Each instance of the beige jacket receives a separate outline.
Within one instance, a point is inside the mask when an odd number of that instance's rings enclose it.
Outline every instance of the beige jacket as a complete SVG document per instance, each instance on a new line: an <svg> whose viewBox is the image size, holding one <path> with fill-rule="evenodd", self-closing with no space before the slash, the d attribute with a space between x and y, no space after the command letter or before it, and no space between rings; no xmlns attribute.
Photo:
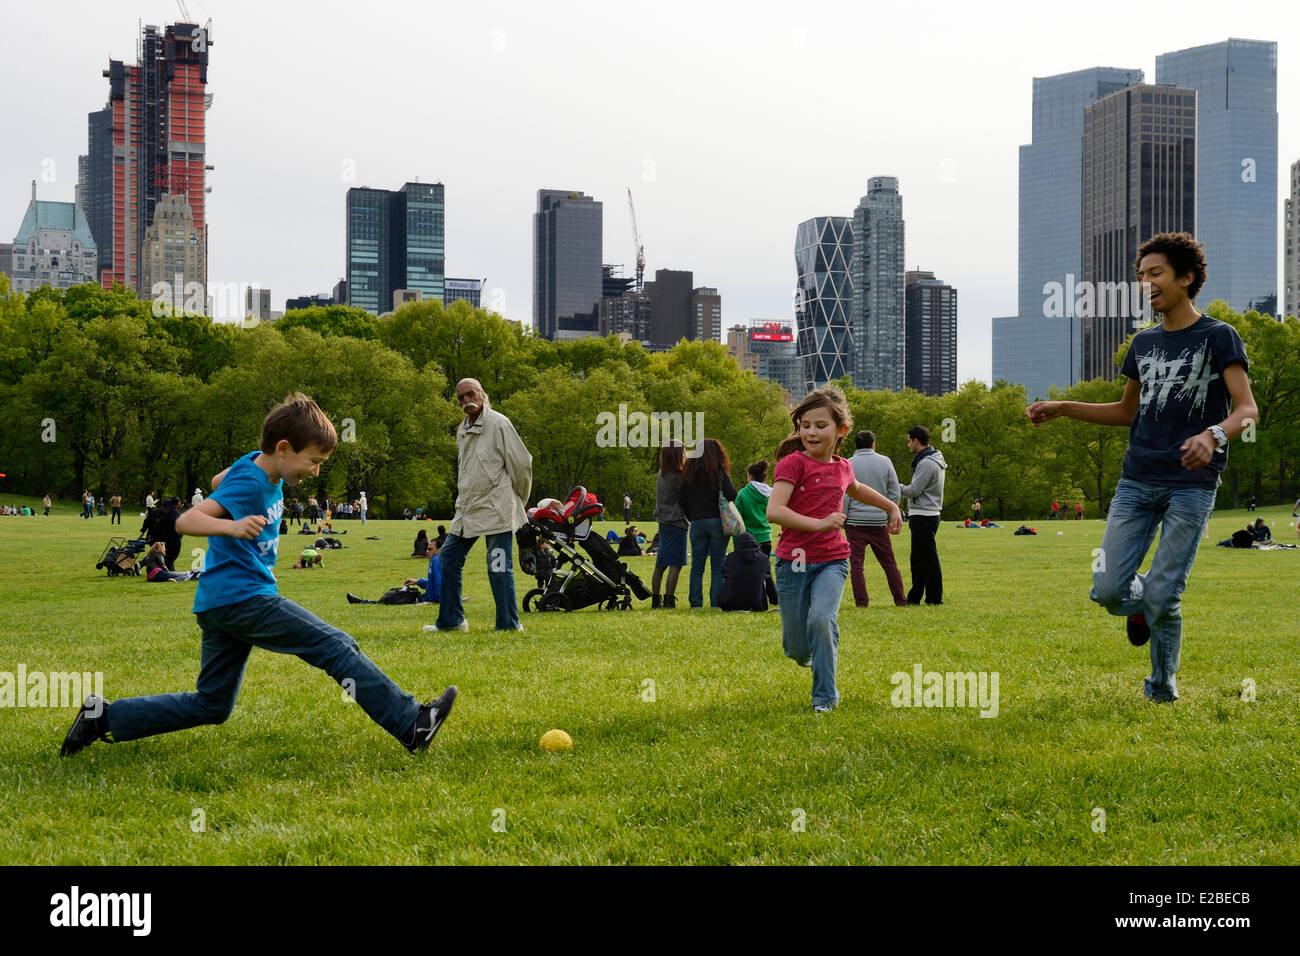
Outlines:
<svg viewBox="0 0 1300 956"><path fill-rule="evenodd" d="M524 507L531 490L532 458L508 417L491 409L489 401L485 400L477 421L471 426L467 417L457 429L458 463L458 495L449 532L463 538L514 531L526 523Z"/></svg>

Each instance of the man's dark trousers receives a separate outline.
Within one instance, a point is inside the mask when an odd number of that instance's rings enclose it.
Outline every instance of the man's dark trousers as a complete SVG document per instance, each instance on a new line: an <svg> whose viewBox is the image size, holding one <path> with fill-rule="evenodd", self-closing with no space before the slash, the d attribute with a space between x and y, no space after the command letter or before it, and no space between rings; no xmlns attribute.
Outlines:
<svg viewBox="0 0 1300 956"><path fill-rule="evenodd" d="M911 514L908 520L911 536L911 549L910 564L912 579L912 587L908 594L908 603L919 604L924 597L925 604L942 604L942 574L937 551L936 536L940 523L939 516Z"/></svg>

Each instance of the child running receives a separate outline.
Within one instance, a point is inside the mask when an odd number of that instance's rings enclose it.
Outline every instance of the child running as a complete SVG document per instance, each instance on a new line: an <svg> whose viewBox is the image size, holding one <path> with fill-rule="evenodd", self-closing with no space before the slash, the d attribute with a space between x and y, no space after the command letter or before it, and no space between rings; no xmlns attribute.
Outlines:
<svg viewBox="0 0 1300 956"><path fill-rule="evenodd" d="M313 400L296 392L270 412L263 423L260 450L247 454L213 479L213 494L185 512L176 522L181 535L208 536L208 551L194 606L202 636L201 664L195 691L120 699L112 703L92 694L86 699L63 743L61 756L72 756L98 739L119 742L227 720L234 707L249 654L255 645L276 653L296 654L346 687L365 712L414 754L426 749L448 715L457 695L457 687L449 686L438 699L420 706L411 695L403 693L360 649L354 638L280 595L272 569L277 560L283 500L282 484L317 474L338 443L332 424Z"/></svg>
<svg viewBox="0 0 1300 956"><path fill-rule="evenodd" d="M777 544L776 581L782 624L784 653L801 666L810 666L813 673L812 699L813 713L829 713L840 701L835 683L839 635L837 616L848 571L850 547L840 530L844 522L843 495L886 511L889 534L901 532L901 512L896 504L856 479L850 462L835 453L853 423L842 391L826 386L810 393L790 415L796 430L777 448L773 489L765 512L768 520L784 527Z"/></svg>

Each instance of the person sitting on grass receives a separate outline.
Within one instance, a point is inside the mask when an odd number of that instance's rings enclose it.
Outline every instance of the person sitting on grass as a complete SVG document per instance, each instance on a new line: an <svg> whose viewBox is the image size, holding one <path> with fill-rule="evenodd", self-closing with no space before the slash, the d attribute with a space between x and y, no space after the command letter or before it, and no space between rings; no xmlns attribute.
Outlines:
<svg viewBox="0 0 1300 956"><path fill-rule="evenodd" d="M634 525L626 528L623 536L619 543L617 555L621 557L626 556L642 556L644 553L639 542L637 529Z"/></svg>
<svg viewBox="0 0 1300 956"><path fill-rule="evenodd" d="M108 700L92 693L85 700L63 742L61 756L72 756L98 740L121 742L227 720L233 710L252 648L296 655L330 674L369 717L414 754L426 749L452 709L458 688L449 685L439 697L423 705L402 690L361 651L355 639L279 594L272 571L278 554L278 528L283 509L282 484L315 475L339 442L334 426L312 399L296 392L269 413L263 424L259 449L245 455L212 480L213 493L180 517L180 533L208 538L206 570L199 579L194 608L203 637L196 691ZM285 724L297 741L329 740L327 731L298 719Z"/></svg>
<svg viewBox="0 0 1300 956"><path fill-rule="evenodd" d="M1254 540L1259 542L1270 541L1272 537L1270 528L1264 522L1262 517L1256 519L1253 525L1248 524L1247 529L1251 531Z"/></svg>
<svg viewBox="0 0 1300 956"><path fill-rule="evenodd" d="M413 546L413 552L411 557L424 558L428 558L429 542L428 535L426 530L422 529L417 534Z"/></svg>
<svg viewBox="0 0 1300 956"><path fill-rule="evenodd" d="M428 559L428 570L425 578L419 579L407 578L401 587L391 589L376 601L363 599L350 592L346 594L347 602L354 604L405 604L412 603L439 604L441 597L441 565L438 555L438 549L435 542L427 542L429 548ZM409 598L410 593L417 588L422 591L417 598Z"/></svg>
<svg viewBox="0 0 1300 956"><path fill-rule="evenodd" d="M166 563L166 553L165 545L161 542L155 542L150 547L148 552L142 562L141 567L149 582L162 583L196 580L200 577L200 571L178 572L168 570Z"/></svg>
<svg viewBox="0 0 1300 956"><path fill-rule="evenodd" d="M769 603L776 604L775 585L770 572L769 558L762 550L753 534L745 532L736 537L733 551L724 560L722 568L723 583L718 606L724 611L768 611Z"/></svg>

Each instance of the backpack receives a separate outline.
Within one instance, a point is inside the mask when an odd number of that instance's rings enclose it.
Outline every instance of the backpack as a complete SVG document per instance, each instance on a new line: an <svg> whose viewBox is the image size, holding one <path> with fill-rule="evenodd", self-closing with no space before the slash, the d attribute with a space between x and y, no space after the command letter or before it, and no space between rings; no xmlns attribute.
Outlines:
<svg viewBox="0 0 1300 956"><path fill-rule="evenodd" d="M420 596L419 588L402 586L404 587L389 589L376 603L390 605L404 605L418 603Z"/></svg>

